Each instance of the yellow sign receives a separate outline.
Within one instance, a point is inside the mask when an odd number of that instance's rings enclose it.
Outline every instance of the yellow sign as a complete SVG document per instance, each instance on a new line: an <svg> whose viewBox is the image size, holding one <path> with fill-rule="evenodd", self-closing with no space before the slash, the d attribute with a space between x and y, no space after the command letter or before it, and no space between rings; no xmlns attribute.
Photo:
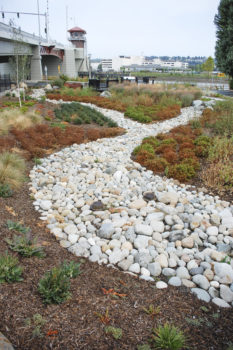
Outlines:
<svg viewBox="0 0 233 350"><path fill-rule="evenodd" d="M225 74L223 73L218 73L218 77L225 77Z"/></svg>
<svg viewBox="0 0 233 350"><path fill-rule="evenodd" d="M60 75L60 69L61 69L60 65L58 65L58 72Z"/></svg>

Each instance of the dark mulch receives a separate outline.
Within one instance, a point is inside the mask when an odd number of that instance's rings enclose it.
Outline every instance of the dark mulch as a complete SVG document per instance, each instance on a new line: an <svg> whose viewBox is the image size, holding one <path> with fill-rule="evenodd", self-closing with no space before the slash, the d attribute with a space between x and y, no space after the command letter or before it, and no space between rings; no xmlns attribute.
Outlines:
<svg viewBox="0 0 233 350"><path fill-rule="evenodd" d="M137 345L147 343L151 336L152 328L168 322L182 329L188 337L188 344L190 349L205 350L209 349L214 350L227 349L229 341L233 342L233 314L231 309L221 311L214 305L199 301L184 288L169 287L165 290L156 290L154 284L136 278L115 269L100 266L85 259L77 258L61 247L39 219L39 215L33 208L27 183L21 190L10 198L6 199L0 198L0 236L0 253L4 253L7 248L4 238L14 235L5 226L7 220L22 221L26 226L30 226L34 235L38 235L40 243L44 245L47 255L45 259L19 257L20 264L24 267L24 282L8 284L0 284L0 330L12 343L16 350L27 350L58 349L63 350L92 349L136 349ZM37 291L38 280L48 270L66 260L82 261L81 268L82 274L71 281L71 288L72 296L70 300L60 305L44 305L40 296ZM107 308L109 311L110 325L121 328L124 334L120 340L116 340L110 335L105 334L104 325L96 313L105 314ZM41 336L33 337L32 332L36 326L26 324L25 320L36 314L40 314L47 322L41 329ZM113 288L117 293L127 294L124 298L104 294L102 288L108 289ZM142 308L148 308L150 304L160 308L154 317L147 314ZM200 324L195 326L187 322L186 318L199 320ZM203 305L207 307L207 312L200 309Z"/></svg>

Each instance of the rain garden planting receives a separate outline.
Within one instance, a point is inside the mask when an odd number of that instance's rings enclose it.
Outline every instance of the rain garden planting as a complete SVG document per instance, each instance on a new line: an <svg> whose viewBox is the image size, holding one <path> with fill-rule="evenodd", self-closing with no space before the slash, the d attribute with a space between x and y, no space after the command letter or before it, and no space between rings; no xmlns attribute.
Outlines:
<svg viewBox="0 0 233 350"><path fill-rule="evenodd" d="M204 110L203 115L199 120L195 120L184 126L179 126L173 129L168 133L144 138L141 145L137 146L133 152L133 158L141 164L156 173L177 179L181 182L188 182L198 177L202 179L204 185L215 189L215 190L232 192L233 186L233 140L232 136L233 114L233 104L231 100L217 102L213 110L208 108Z"/></svg>
<svg viewBox="0 0 233 350"><path fill-rule="evenodd" d="M231 350L233 314L230 309L221 309L212 303L205 303L197 298L183 285L179 288L170 286L166 289L156 288L157 283L169 284L170 275L150 275L152 282L145 281L135 274L124 273L117 268L108 268L81 256L75 256L66 249L67 242L62 235L71 237L73 233L64 234L64 230L72 220L76 219L81 231L87 225L90 234L95 224L99 230L105 218L122 221L135 215L135 220L144 220L146 216L160 213L142 211L152 207L149 203L152 198L140 197L144 207L138 209L126 207L121 182L111 188L111 181L115 181L124 167L127 171L120 176L132 176L123 188L129 187L129 204L133 196L137 201L138 179L144 172L126 156L127 138L124 129L117 127L117 123L109 117L77 102L93 103L101 107L125 112L126 126L131 125L133 120L148 124L174 118L180 114L181 108L191 105L193 100L200 97L200 91L192 87L178 88L121 86L111 87L111 98L102 97L90 90L62 86L61 91L47 94L47 98L72 102L55 104L43 101L31 101L20 109L14 100L1 102L0 121L0 225L1 233L0 256L0 329L11 342L16 350L65 349L123 349L141 350L170 349ZM133 151L132 158L154 173L190 183L199 175L205 186L221 191L232 193L233 181L232 175L233 147L233 103L228 100L216 104L213 109L205 109L200 119L195 119L187 125L174 127L170 132L147 137ZM39 206L40 200L49 202L53 196L49 190L55 186L67 192L53 219L60 224L55 236L51 230L54 221L45 221L44 213L35 211L33 206ZM92 253L99 248L104 255L111 254L120 237L106 241L97 249L92 234L86 237L83 232L79 239L85 251L87 242ZM98 193L100 183L104 187L102 200L110 195L119 205L109 204L100 208L85 204L92 201L92 193ZM70 192L69 174L55 175L67 167L67 172L71 171L76 160L80 181L71 183L75 192ZM101 152L102 141L94 143L94 152L87 142L122 135L119 145L112 140L103 140L103 147L108 144L110 155ZM116 233L126 232L124 226L128 224L126 239L121 242L133 247L129 231L135 226L133 221L115 228ZM29 171L34 165L40 182L36 190L28 178ZM65 147L63 163L58 163L55 152ZM42 158L50 155L55 170L46 166ZM75 217L70 209L69 195L76 205ZM227 264L232 260L227 254L222 262ZM119 156L118 152L129 161L127 165ZM66 147L74 144L80 144L78 149ZM74 154L81 151L82 155L75 160ZM83 198L83 187L87 181L87 187ZM64 163L68 159L72 159L73 163ZM95 159L89 169L87 164ZM129 137L137 137L136 132ZM92 171L96 177L91 178ZM146 180L142 186L150 182Z"/></svg>

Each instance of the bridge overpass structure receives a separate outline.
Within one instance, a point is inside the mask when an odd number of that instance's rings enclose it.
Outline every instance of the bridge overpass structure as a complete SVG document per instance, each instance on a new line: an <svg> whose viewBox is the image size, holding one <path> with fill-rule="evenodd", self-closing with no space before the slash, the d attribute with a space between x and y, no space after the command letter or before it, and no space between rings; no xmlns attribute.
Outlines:
<svg viewBox="0 0 233 350"><path fill-rule="evenodd" d="M12 75L12 70L9 62L9 58L16 55L26 55L30 57L30 75L29 80L35 80L33 81L41 80L46 76L59 76L59 74L64 74L71 78L72 77L78 77L79 73L88 72L89 70L89 61L86 50L86 39L84 35L81 41L85 44L81 47L67 46L52 40L47 40L43 38L19 29L1 22L0 23L0 74L8 74Z"/></svg>

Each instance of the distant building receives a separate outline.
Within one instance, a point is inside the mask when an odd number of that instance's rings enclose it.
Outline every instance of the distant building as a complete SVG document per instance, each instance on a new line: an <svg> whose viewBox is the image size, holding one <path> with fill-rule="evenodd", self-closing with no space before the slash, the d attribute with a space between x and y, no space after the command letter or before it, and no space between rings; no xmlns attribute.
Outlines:
<svg viewBox="0 0 233 350"><path fill-rule="evenodd" d="M188 69L188 62L176 61L164 61L159 58L151 59L147 59L143 56L118 56L118 57L106 59L102 59L101 64L103 72L114 71L118 72L123 70L126 71L133 71L133 69L140 70L150 70L154 71L158 69L166 69L170 70L171 69L184 70Z"/></svg>

